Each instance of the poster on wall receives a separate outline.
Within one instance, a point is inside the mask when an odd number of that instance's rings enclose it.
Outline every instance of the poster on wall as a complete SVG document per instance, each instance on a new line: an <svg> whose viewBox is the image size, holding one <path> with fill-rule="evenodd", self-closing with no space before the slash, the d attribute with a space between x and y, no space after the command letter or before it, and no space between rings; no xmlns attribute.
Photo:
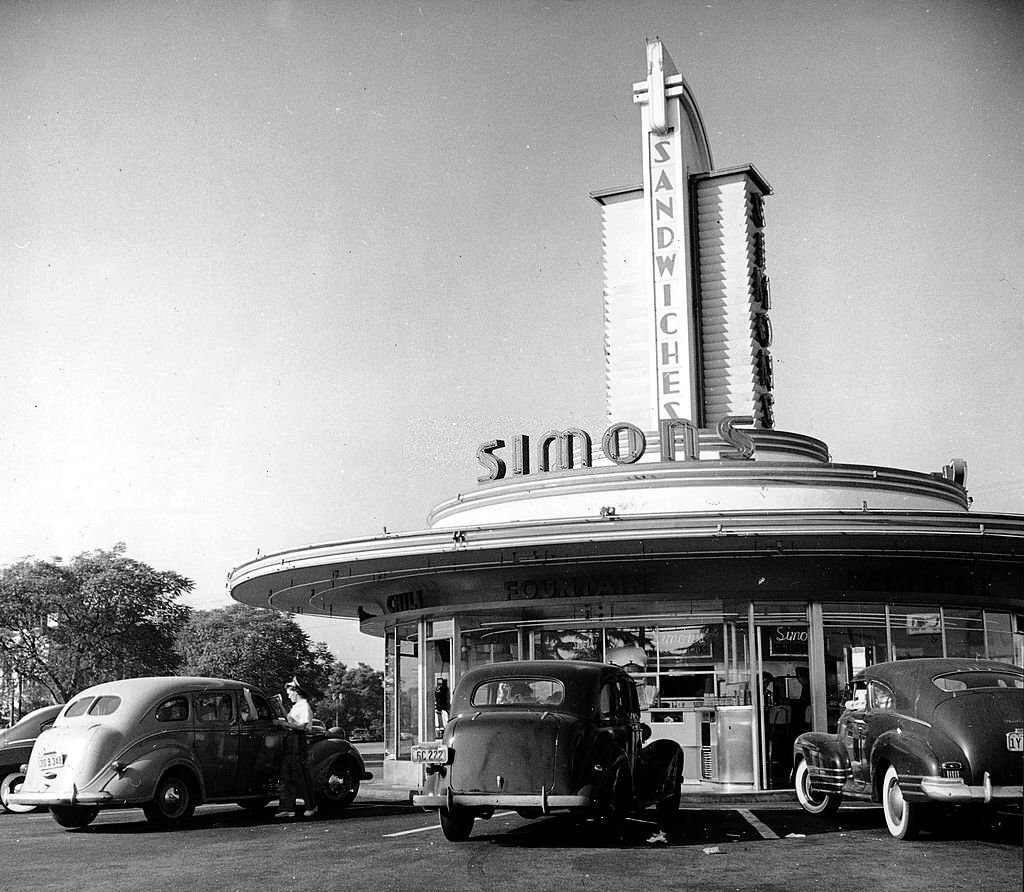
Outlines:
<svg viewBox="0 0 1024 892"><path fill-rule="evenodd" d="M906 617L906 631L908 635L938 635L941 630L940 613L922 613L920 614L908 614Z"/></svg>
<svg viewBox="0 0 1024 892"><path fill-rule="evenodd" d="M804 626L780 625L767 627L769 633L768 652L770 657L808 657L808 628Z"/></svg>

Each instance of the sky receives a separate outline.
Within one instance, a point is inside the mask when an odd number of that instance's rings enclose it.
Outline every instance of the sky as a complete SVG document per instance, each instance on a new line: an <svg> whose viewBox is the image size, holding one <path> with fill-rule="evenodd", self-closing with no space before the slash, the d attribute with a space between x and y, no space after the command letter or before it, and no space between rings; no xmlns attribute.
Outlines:
<svg viewBox="0 0 1024 892"><path fill-rule="evenodd" d="M645 2L625 0L238 2L5 1L0 12L0 424L0 566L30 555L46 559L126 543L129 556L195 581L188 603L200 610L228 606L227 573L261 553L423 527L432 506L477 486L476 447L493 438L577 425L599 436L605 427L600 209L589 193L641 182L641 133L631 85L645 78L644 38L659 36L697 97L717 169L753 163L774 190L767 202L767 267L772 283L776 427L822 438L836 461L935 472L954 457L967 459L972 513L1024 513L1024 132L1024 2ZM382 645L348 621L301 619L302 626L346 662L383 667Z"/></svg>

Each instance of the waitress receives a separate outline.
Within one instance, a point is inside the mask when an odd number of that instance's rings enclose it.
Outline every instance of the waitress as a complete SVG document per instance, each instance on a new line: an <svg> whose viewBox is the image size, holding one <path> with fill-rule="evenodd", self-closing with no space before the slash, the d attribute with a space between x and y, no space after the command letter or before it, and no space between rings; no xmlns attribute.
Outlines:
<svg viewBox="0 0 1024 892"><path fill-rule="evenodd" d="M294 676L284 687L292 705L287 717L276 721L286 726L288 730L285 736L283 761L281 769L281 791L277 817L298 819L304 816L315 817L317 813L312 782L309 770L307 733L312 730L313 712L306 693ZM297 798L303 799L304 807L297 805Z"/></svg>

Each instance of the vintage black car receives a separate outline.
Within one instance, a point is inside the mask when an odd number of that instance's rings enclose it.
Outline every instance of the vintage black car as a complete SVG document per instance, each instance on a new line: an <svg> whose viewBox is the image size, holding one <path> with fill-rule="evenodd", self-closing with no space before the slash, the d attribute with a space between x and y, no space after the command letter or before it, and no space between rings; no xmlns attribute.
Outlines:
<svg viewBox="0 0 1024 892"><path fill-rule="evenodd" d="M882 663L865 668L854 677L836 733L806 732L795 740L793 780L799 802L806 811L816 814L834 813L844 798L880 801L890 834L901 840L915 837L928 817L939 819L953 806L1021 806L1024 759L1024 670L1006 663L960 658L925 658Z"/></svg>
<svg viewBox="0 0 1024 892"><path fill-rule="evenodd" d="M661 739L644 746L651 729L642 723L635 684L621 668L597 663L555 660L498 663L476 668L466 673L453 691L451 715L441 740L413 746L412 760L426 763L425 792L414 797L414 804L439 810L441 829L448 840L466 840L477 817L490 818L496 808L508 808L527 818L562 810L603 818L611 828L619 828L627 813L656 805L659 820L665 821L679 809L683 754L676 742Z"/></svg>
<svg viewBox="0 0 1024 892"><path fill-rule="evenodd" d="M39 708L27 714L11 727L0 731L0 812L5 810L18 813L32 812L36 807L29 805L20 805L10 802L10 796L20 790L25 778L22 766L27 763L35 740L41 731L50 726L63 707L63 703Z"/></svg>

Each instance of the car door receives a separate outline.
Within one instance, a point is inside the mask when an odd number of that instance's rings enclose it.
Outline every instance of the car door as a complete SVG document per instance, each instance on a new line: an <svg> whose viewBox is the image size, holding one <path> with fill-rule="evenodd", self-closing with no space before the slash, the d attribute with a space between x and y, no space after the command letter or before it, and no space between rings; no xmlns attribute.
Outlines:
<svg viewBox="0 0 1024 892"><path fill-rule="evenodd" d="M627 757L627 771L631 777L635 760L634 731L629 720L629 713L623 703L620 689L616 678L613 676L604 678L601 689L599 702L601 731L606 737L607 752L612 753L622 752Z"/></svg>
<svg viewBox="0 0 1024 892"><path fill-rule="evenodd" d="M846 711L841 715L837 730L839 743L846 753L851 771L851 791L859 791L870 782L870 773L865 746L865 740L867 732L867 720L866 716L868 702L867 681L863 679L855 679L851 686L850 695L846 703Z"/></svg>
<svg viewBox="0 0 1024 892"><path fill-rule="evenodd" d="M207 799L228 798L238 794L237 775L239 750L238 715L233 691L212 689L193 694L195 725L193 748L203 776Z"/></svg>
<svg viewBox="0 0 1024 892"><path fill-rule="evenodd" d="M246 688L240 692L239 702L238 745L238 764L237 787L240 793L255 795L270 793L269 786L279 775L285 730L275 722L275 715L267 699L259 692Z"/></svg>
<svg viewBox="0 0 1024 892"><path fill-rule="evenodd" d="M887 731L895 727L896 721L894 706L894 697L891 689L880 681L872 680L868 682L867 701L867 709L864 719L864 726L862 738L863 757L861 771L861 776L870 789L872 783L871 770L874 763L873 752L877 741Z"/></svg>

